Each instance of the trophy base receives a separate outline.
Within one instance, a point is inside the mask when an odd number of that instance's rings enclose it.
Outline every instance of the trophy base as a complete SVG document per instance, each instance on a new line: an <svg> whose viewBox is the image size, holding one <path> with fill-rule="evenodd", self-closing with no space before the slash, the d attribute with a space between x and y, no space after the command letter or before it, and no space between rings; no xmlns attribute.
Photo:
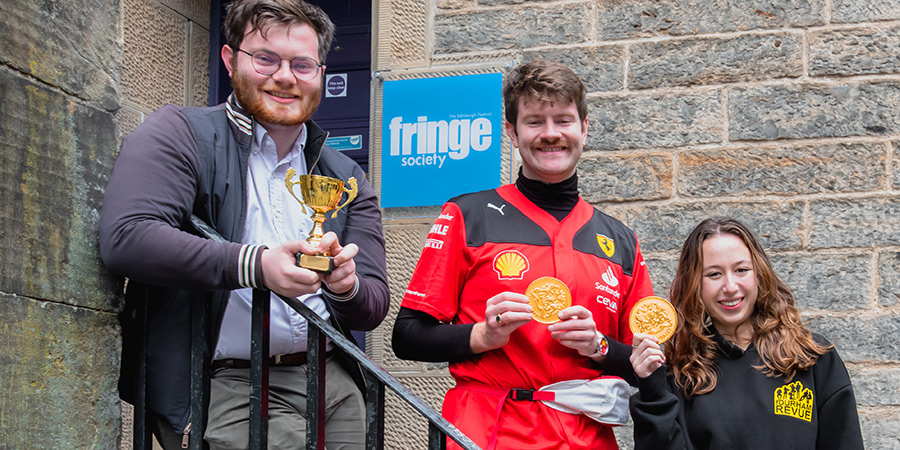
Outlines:
<svg viewBox="0 0 900 450"><path fill-rule="evenodd" d="M299 253L296 256L296 265L308 269L329 274L334 270L333 257L321 255L311 255Z"/></svg>

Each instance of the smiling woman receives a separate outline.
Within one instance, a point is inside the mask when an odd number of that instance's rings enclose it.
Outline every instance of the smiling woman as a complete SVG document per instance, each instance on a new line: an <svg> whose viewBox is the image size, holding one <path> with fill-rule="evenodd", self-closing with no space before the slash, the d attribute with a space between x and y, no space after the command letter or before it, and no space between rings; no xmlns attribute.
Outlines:
<svg viewBox="0 0 900 450"><path fill-rule="evenodd" d="M862 449L863 445L854 395L847 370L830 342L804 328L790 288L776 275L766 253L752 232L736 219L717 217L702 221L686 238L669 296L681 317L675 334L663 350L653 335L635 334L631 363L640 379L638 392L631 401L636 449L763 449L778 448L811 449L819 448Z"/></svg>

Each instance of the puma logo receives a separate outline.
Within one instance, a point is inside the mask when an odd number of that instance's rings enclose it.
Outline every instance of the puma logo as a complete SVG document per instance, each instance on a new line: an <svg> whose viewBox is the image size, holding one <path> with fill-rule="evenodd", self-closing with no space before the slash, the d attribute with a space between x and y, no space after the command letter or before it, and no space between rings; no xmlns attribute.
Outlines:
<svg viewBox="0 0 900 450"><path fill-rule="evenodd" d="M488 204L487 202L487 207L490 208L497 210L501 215L505 215L504 211L503 213L503 208L505 208L506 204L504 204L500 207L498 207L495 205L489 202Z"/></svg>

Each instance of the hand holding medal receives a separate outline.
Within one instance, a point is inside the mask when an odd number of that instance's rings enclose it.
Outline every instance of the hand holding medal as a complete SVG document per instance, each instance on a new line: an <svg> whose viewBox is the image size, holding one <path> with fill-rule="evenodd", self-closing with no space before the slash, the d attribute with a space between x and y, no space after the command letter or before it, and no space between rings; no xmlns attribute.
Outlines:
<svg viewBox="0 0 900 450"><path fill-rule="evenodd" d="M670 338L674 333L677 326L678 320L676 312L673 306L664 298L654 296L650 296L642 299L637 302L632 309L629 318L629 324L633 334L647 334L655 336L661 344Z"/></svg>
<svg viewBox="0 0 900 450"><path fill-rule="evenodd" d="M571 306L572 300L570 292L567 286L561 281L552 277L542 277L533 281L526 290L525 295L529 298L529 303L532 307L532 313L534 320L546 324L551 324L559 321L559 312Z"/></svg>

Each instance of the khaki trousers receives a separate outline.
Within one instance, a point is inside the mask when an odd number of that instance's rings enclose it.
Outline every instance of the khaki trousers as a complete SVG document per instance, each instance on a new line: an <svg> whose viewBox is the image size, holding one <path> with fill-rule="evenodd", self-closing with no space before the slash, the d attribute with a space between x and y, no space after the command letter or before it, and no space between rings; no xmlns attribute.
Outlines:
<svg viewBox="0 0 900 450"><path fill-rule="evenodd" d="M232 369L219 369L212 376L208 426L204 437L212 450L225 449L246 449L249 445L249 369ZM273 366L269 368L268 449L304 449L306 444L306 413L307 365L297 366ZM327 450L363 450L365 442L365 410L362 395L353 380L332 356L326 360L325 407L325 446Z"/></svg>

